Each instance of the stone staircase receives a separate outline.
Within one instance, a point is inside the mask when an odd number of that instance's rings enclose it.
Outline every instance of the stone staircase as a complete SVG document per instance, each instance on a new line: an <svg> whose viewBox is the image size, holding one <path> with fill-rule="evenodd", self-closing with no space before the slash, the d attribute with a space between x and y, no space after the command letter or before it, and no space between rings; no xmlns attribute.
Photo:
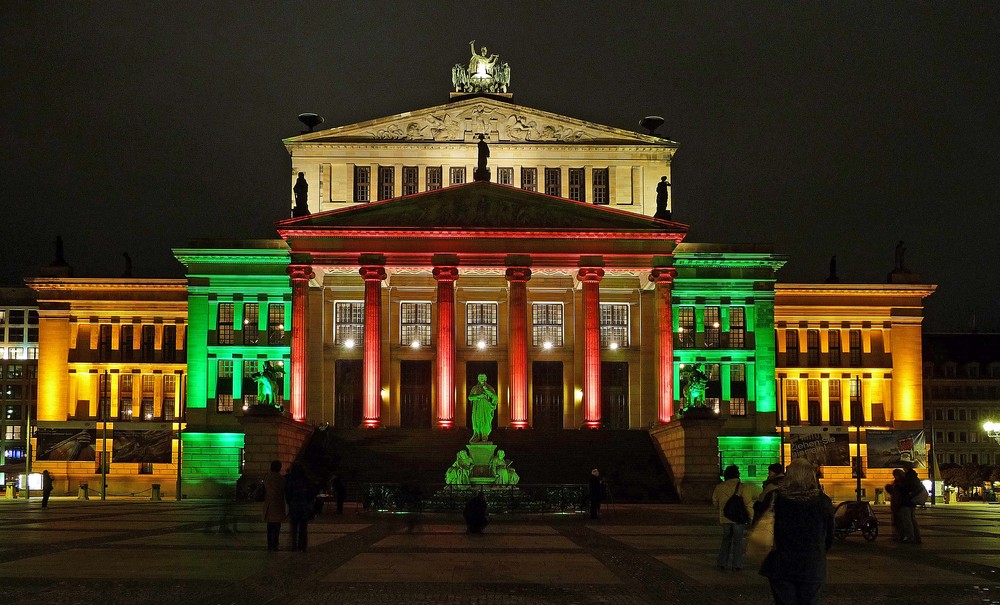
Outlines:
<svg viewBox="0 0 1000 605"><path fill-rule="evenodd" d="M655 445L646 431L574 430L543 432L528 430L521 431L498 429L491 436L492 442L505 451L519 475L523 485L552 484L587 484L592 468L599 468L616 502L677 502L677 495L664 468ZM464 430L390 429L328 429L315 431L300 455L315 476L325 477L339 471L352 496L366 484L380 483L416 484L427 488L444 483L445 471L455 459L456 453L466 445L470 433Z"/></svg>

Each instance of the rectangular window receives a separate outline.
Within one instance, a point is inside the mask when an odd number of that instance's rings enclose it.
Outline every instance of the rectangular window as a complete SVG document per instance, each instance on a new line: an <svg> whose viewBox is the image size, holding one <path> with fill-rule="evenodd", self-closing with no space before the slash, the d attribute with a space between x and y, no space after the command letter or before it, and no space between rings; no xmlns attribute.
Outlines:
<svg viewBox="0 0 1000 605"><path fill-rule="evenodd" d="M22 327L12 327L8 329L8 341L14 343L24 343L25 329Z"/></svg>
<svg viewBox="0 0 1000 605"><path fill-rule="evenodd" d="M354 166L354 202L370 202L371 170L370 166Z"/></svg>
<svg viewBox="0 0 1000 605"><path fill-rule="evenodd" d="M7 316L7 324L25 324L25 311L22 309L13 309L8 311Z"/></svg>
<svg viewBox="0 0 1000 605"><path fill-rule="evenodd" d="M808 399L807 403L808 421L810 425L820 425L822 422L822 416L820 394L820 380L811 379L807 381L807 395Z"/></svg>
<svg viewBox="0 0 1000 605"><path fill-rule="evenodd" d="M568 191L569 198L576 201L585 202L585 170L582 168L570 168L568 171L569 184Z"/></svg>
<svg viewBox="0 0 1000 605"><path fill-rule="evenodd" d="M431 345L431 302L403 302L400 306L400 343L405 346L418 347Z"/></svg>
<svg viewBox="0 0 1000 605"><path fill-rule="evenodd" d="M497 169L497 183L502 185L513 186L513 168L509 167L501 167Z"/></svg>
<svg viewBox="0 0 1000 605"><path fill-rule="evenodd" d="M131 420L133 416L133 374L122 374L119 378L119 389L118 418L121 420Z"/></svg>
<svg viewBox="0 0 1000 605"><path fill-rule="evenodd" d="M244 303L243 308L243 320L242 333L244 345L256 345L259 341L259 303Z"/></svg>
<svg viewBox="0 0 1000 605"><path fill-rule="evenodd" d="M785 385L786 411L785 419L788 426L796 426L800 424L800 413L798 399L798 382L795 380L786 380Z"/></svg>
<svg viewBox="0 0 1000 605"><path fill-rule="evenodd" d="M218 309L217 332L217 344L222 345L229 345L234 344L234 303L218 303Z"/></svg>
<svg viewBox="0 0 1000 605"><path fill-rule="evenodd" d="M746 320L744 307L729 307L729 348L737 349L741 349L745 347Z"/></svg>
<svg viewBox="0 0 1000 605"><path fill-rule="evenodd" d="M5 428L5 439L8 441L18 441L22 439L22 427L19 425L7 425Z"/></svg>
<svg viewBox="0 0 1000 605"><path fill-rule="evenodd" d="M378 200L384 200L393 198L394 178L394 167L390 166L378 166Z"/></svg>
<svg viewBox="0 0 1000 605"><path fill-rule="evenodd" d="M715 414L719 414L721 409L722 394L721 377L721 366L717 363L704 364L704 370L708 380L705 393L705 404L712 409Z"/></svg>
<svg viewBox="0 0 1000 605"><path fill-rule="evenodd" d="M787 329L785 333L786 357L786 365L793 366L798 365L799 343L798 331L794 329Z"/></svg>
<svg viewBox="0 0 1000 605"><path fill-rule="evenodd" d="M112 331L113 327L109 324L102 324L99 326L98 341L98 359L101 361L111 361L112 341Z"/></svg>
<svg viewBox="0 0 1000 605"><path fill-rule="evenodd" d="M98 394L98 418L102 420L110 420L111 416L111 377L108 373L99 374L98 385L99 389Z"/></svg>
<svg viewBox="0 0 1000 605"><path fill-rule="evenodd" d="M544 168L545 190L546 195L558 197L561 196L561 169L557 168Z"/></svg>
<svg viewBox="0 0 1000 605"><path fill-rule="evenodd" d="M335 302L335 333L334 344L350 347L362 345L364 338L364 301L353 301L349 302Z"/></svg>
<svg viewBox="0 0 1000 605"><path fill-rule="evenodd" d="M175 411L176 399L176 375L164 375L163 380L163 398L162 402L163 418L166 421L171 421L175 419L176 415Z"/></svg>
<svg viewBox="0 0 1000 605"><path fill-rule="evenodd" d="M120 329L119 348L121 355L121 360L124 362L129 362L134 361L134 329L133 325L129 324L127 325L122 325Z"/></svg>
<svg viewBox="0 0 1000 605"><path fill-rule="evenodd" d="M426 172L426 186L428 191L442 189L442 167L427 167Z"/></svg>
<svg viewBox="0 0 1000 605"><path fill-rule="evenodd" d="M593 204L604 205L609 204L609 170L606 168L602 169L594 169L592 174L593 200Z"/></svg>
<svg viewBox="0 0 1000 605"><path fill-rule="evenodd" d="M850 363L852 367L860 367L862 364L862 345L861 330L850 330L849 335L850 359Z"/></svg>
<svg viewBox="0 0 1000 605"><path fill-rule="evenodd" d="M546 349L563 346L563 305L558 303L533 303L532 308L532 346L541 347Z"/></svg>
<svg viewBox="0 0 1000 605"><path fill-rule="evenodd" d="M141 375L141 387L142 391L141 395L140 418L142 420L149 421L153 420L155 411L154 406L154 395L155 375Z"/></svg>
<svg viewBox="0 0 1000 605"><path fill-rule="evenodd" d="M746 364L730 364L730 401L729 410L730 416L747 416L747 399Z"/></svg>
<svg viewBox="0 0 1000 605"><path fill-rule="evenodd" d="M140 463L139 470L139 474L153 474L153 463L142 462L144 463Z"/></svg>
<svg viewBox="0 0 1000 605"><path fill-rule="evenodd" d="M242 406L244 410L258 403L256 382L252 376L259 371L259 364L257 359L244 359L242 369Z"/></svg>
<svg viewBox="0 0 1000 605"><path fill-rule="evenodd" d="M412 195L418 193L418 177L419 171L418 167L412 166L404 166L402 169L402 195Z"/></svg>
<svg viewBox="0 0 1000 605"><path fill-rule="evenodd" d="M851 424L855 426L859 426L864 425L864 413L861 392L860 380L850 380L850 402Z"/></svg>
<svg viewBox="0 0 1000 605"><path fill-rule="evenodd" d="M830 367L841 367L841 335L839 330L830 330L828 333L828 339L829 359L828 363Z"/></svg>
<svg viewBox="0 0 1000 605"><path fill-rule="evenodd" d="M705 339L704 346L707 348L718 348L720 345L720 336L721 332L720 325L720 308L715 306L706 306L704 309L704 335Z"/></svg>
<svg viewBox="0 0 1000 605"><path fill-rule="evenodd" d="M455 185L464 184L466 181L466 167L450 167L449 172L449 185Z"/></svg>
<svg viewBox="0 0 1000 605"><path fill-rule="evenodd" d="M678 344L679 348L691 348L695 346L695 334L696 328L694 307L678 307Z"/></svg>
<svg viewBox="0 0 1000 605"><path fill-rule="evenodd" d="M218 360L217 369L216 398L216 407L218 413L233 413L233 378L234 364L233 360Z"/></svg>
<svg viewBox="0 0 1000 605"><path fill-rule="evenodd" d="M0 394L9 401L19 401L24 399L24 394L23 385L17 384L8 384L3 388L3 392Z"/></svg>
<svg viewBox="0 0 1000 605"><path fill-rule="evenodd" d="M150 362L154 361L155 349L155 333L156 327L153 325L144 325L141 327L140 358L142 362Z"/></svg>
<svg viewBox="0 0 1000 605"><path fill-rule="evenodd" d="M620 347L628 348L629 344L629 305L622 303L601 303L599 307L600 323L600 347L606 349L616 349Z"/></svg>
<svg viewBox="0 0 1000 605"><path fill-rule="evenodd" d="M7 379L22 379L24 374L24 368L22 364L16 363L12 363L7 365Z"/></svg>
<svg viewBox="0 0 1000 605"><path fill-rule="evenodd" d="M177 326L173 324L163 326L163 346L162 344L163 358L163 362L176 362L177 358L176 354L177 348Z"/></svg>
<svg viewBox="0 0 1000 605"><path fill-rule="evenodd" d="M521 169L521 189L528 191L537 191L538 185L538 181L537 168L529 168L525 167Z"/></svg>
<svg viewBox="0 0 1000 605"><path fill-rule="evenodd" d="M268 322L267 326L268 334L268 343L271 345L280 345L284 342L285 330L284 318L285 316L285 305L282 303L268 303Z"/></svg>
<svg viewBox="0 0 1000 605"><path fill-rule="evenodd" d="M818 366L820 362L819 334L818 330L807 330L807 362L809 366L814 367Z"/></svg>
<svg viewBox="0 0 1000 605"><path fill-rule="evenodd" d="M829 392L830 424L833 426L841 426L843 423L843 415L841 397L841 384L839 380L833 379L828 384Z"/></svg>
<svg viewBox="0 0 1000 605"><path fill-rule="evenodd" d="M475 303L469 302L466 306L466 329L467 335L466 342L467 346L483 347L488 346L497 346L497 303Z"/></svg>

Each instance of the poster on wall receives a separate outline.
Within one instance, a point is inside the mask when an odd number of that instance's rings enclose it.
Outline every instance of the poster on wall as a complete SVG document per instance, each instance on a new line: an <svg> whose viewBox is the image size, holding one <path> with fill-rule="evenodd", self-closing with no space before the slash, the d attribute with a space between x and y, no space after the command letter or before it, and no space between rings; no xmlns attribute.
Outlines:
<svg viewBox="0 0 1000 605"><path fill-rule="evenodd" d="M790 446L792 459L803 458L818 466L850 466L851 462L848 430L844 427L791 427L790 432Z"/></svg>
<svg viewBox="0 0 1000 605"><path fill-rule="evenodd" d="M112 453L112 463L170 463L172 448L172 432L168 430L115 430Z"/></svg>
<svg viewBox="0 0 1000 605"><path fill-rule="evenodd" d="M94 461L96 457L96 429L52 428L43 428L39 427L36 431L36 460L61 461Z"/></svg>
<svg viewBox="0 0 1000 605"><path fill-rule="evenodd" d="M906 431L890 430L867 430L868 468L895 468L904 467L927 468L927 457L924 430L910 430Z"/></svg>

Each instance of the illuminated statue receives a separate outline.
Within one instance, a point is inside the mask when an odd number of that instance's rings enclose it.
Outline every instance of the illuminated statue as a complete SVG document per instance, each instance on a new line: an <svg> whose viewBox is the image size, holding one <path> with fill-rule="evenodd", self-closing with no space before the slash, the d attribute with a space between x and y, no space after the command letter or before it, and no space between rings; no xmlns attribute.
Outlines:
<svg viewBox="0 0 1000 605"><path fill-rule="evenodd" d="M486 383L487 377L484 373L477 376L478 383L470 390L468 400L473 407L472 419L473 433L470 443L479 443L484 442L489 443L489 437L492 430L493 417L498 404L498 397L495 389Z"/></svg>
<svg viewBox="0 0 1000 605"><path fill-rule="evenodd" d="M519 481L519 476L513 468L511 461L506 459L504 450L498 449L490 461L490 469L495 479L496 485L516 485Z"/></svg>
<svg viewBox="0 0 1000 605"><path fill-rule="evenodd" d="M697 363L684 366L680 373L682 384L682 398L684 402L684 409L700 407L705 407L705 393L709 380L709 376L702 371L702 364Z"/></svg>
<svg viewBox="0 0 1000 605"><path fill-rule="evenodd" d="M470 476L473 466L473 462L469 455L464 449L457 453L455 462L446 471L445 482L449 485L466 485L470 484Z"/></svg>
<svg viewBox="0 0 1000 605"><path fill-rule="evenodd" d="M470 47L472 54L469 64L469 72L472 77L477 78L491 78L493 74L495 64L499 55L488 56L487 48L484 46L481 50L481 54L476 54L475 44L474 40L470 42Z"/></svg>
<svg viewBox="0 0 1000 605"><path fill-rule="evenodd" d="M279 367L274 366L271 362L265 361L261 371L251 374L251 378L255 381L258 387L257 405L269 405L278 408L280 407L276 399L276 395L278 382L284 375L283 370Z"/></svg>
<svg viewBox="0 0 1000 605"><path fill-rule="evenodd" d="M463 64L456 64L452 69L452 80L455 92L480 93L506 93L510 82L510 68L508 64L499 60L499 56L495 54L490 55L485 46L477 53L474 40L469 42L472 55L467 66Z"/></svg>

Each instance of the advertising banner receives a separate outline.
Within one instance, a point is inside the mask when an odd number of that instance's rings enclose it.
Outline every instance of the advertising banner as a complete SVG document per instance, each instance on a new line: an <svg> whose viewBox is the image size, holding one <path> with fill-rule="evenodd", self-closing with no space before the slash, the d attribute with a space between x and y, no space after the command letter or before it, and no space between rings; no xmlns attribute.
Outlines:
<svg viewBox="0 0 1000 605"><path fill-rule="evenodd" d="M65 461L96 461L96 429L54 428L43 428L39 427L36 432L37 441L36 450L36 460Z"/></svg>
<svg viewBox="0 0 1000 605"><path fill-rule="evenodd" d="M904 467L927 468L927 457L924 430L867 430L867 442L868 468L893 468Z"/></svg>
<svg viewBox="0 0 1000 605"><path fill-rule="evenodd" d="M112 453L112 463L170 463L172 448L172 432L168 430L121 430L115 429Z"/></svg>
<svg viewBox="0 0 1000 605"><path fill-rule="evenodd" d="M791 427L790 432L790 446L792 459L803 458L818 466L851 466L849 443L849 434L846 427Z"/></svg>

